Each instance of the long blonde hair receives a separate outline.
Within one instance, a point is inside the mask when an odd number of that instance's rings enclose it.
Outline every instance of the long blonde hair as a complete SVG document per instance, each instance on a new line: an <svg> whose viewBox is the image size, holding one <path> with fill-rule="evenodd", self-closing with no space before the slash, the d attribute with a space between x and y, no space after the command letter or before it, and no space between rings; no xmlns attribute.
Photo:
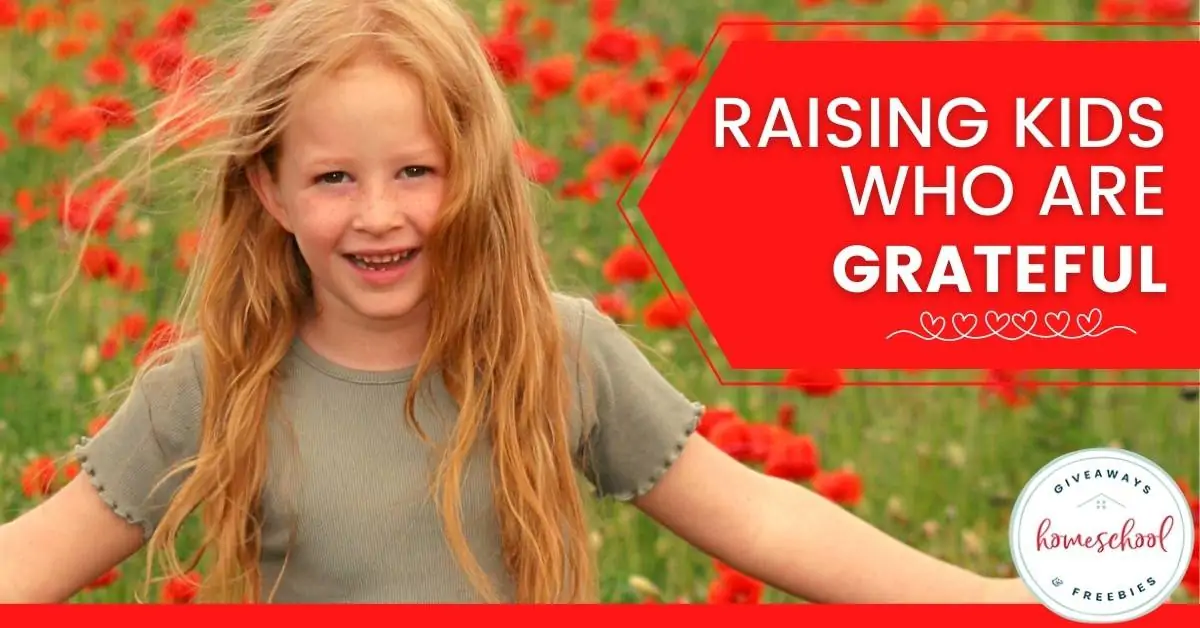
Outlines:
<svg viewBox="0 0 1200 628"><path fill-rule="evenodd" d="M156 156L205 129L222 128L220 135L185 156L215 158L207 192L200 254L187 286L181 320L203 343L204 396L199 454L174 470L188 473L150 540L150 563L175 576L195 567L202 556L211 557L200 598L225 602L261 601L259 498L267 472L267 419L276 369L286 354L312 296L305 264L289 235L266 213L249 185L246 172L260 162L272 166L292 99L304 83L341 67L365 53L383 55L421 80L432 122L449 158L446 198L436 226L423 245L430 264L431 334L403 409L410 427L420 430L413 417L416 390L435 366L462 408L430 487L444 520L447 539L466 573L485 599L497 600L497 590L470 552L461 524L460 489L466 456L486 435L493 445L494 489L505 559L520 603L592 601L594 585L582 496L574 473L568 416L572 395L566 372L562 337L534 218L529 188L513 150L518 134L504 94L491 69L471 20L449 0L289 0L277 3L271 16L230 46L230 66L219 65L206 83L174 89L173 113L138 141ZM185 520L199 507L203 525L202 545L195 555L181 562L174 547Z"/></svg>

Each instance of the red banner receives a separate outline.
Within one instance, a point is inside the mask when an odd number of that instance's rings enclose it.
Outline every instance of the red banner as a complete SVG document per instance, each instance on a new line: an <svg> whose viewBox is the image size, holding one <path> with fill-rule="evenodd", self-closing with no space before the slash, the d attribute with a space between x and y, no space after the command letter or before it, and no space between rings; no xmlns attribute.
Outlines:
<svg viewBox="0 0 1200 628"><path fill-rule="evenodd" d="M847 606L795 605L732 606L712 605L604 605L588 607L570 606L399 606L391 605L255 606L67 605L59 606L0 606L0 620L7 625L84 625L99 628L115 627L128 628L170 626L177 628L209 628L215 624L238 625L269 621L297 621L316 624L365 625L397 624L446 626L514 622L527 628L573 626L577 628L656 627L683 621L690 628L723 627L735 624L769 626L832 626L860 622L893 625L911 622L922 626L970 625L976 628L1045 628L1077 625L1039 606L898 606L876 605ZM1200 617L1200 605L1166 605L1144 617L1124 624L1141 628L1170 628L1195 624Z"/></svg>
<svg viewBox="0 0 1200 628"><path fill-rule="evenodd" d="M839 368L1098 368L1194 369L1200 359L1200 181L1193 162L1200 135L1200 87L1180 79L1174 65L1198 61L1196 41L1050 41L739 41L730 45L637 205L729 363L734 369Z"/></svg>

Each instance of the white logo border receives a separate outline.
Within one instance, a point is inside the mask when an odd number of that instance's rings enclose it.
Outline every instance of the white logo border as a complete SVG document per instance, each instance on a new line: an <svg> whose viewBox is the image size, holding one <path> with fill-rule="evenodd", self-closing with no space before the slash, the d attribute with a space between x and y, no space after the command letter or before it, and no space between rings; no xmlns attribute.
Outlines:
<svg viewBox="0 0 1200 628"><path fill-rule="evenodd" d="M1168 602L1181 584L1188 568L1195 543L1195 527L1198 523L1193 520L1190 505L1174 477L1159 465L1145 456L1129 450L1113 447L1098 447L1077 450L1058 456L1039 469L1025 485L1015 500L1010 517L1009 532L1010 553L1016 571L1033 596L1052 612L1061 617L1078 623L1099 624L1125 623L1146 616ZM1180 563L1164 585L1162 592L1137 607L1119 613L1099 615L1083 612L1062 603L1046 592L1029 569L1020 548L1021 530L1019 523L1034 492L1052 475L1066 465L1100 457L1114 459L1141 467L1163 484L1182 515L1183 550L1180 556Z"/></svg>

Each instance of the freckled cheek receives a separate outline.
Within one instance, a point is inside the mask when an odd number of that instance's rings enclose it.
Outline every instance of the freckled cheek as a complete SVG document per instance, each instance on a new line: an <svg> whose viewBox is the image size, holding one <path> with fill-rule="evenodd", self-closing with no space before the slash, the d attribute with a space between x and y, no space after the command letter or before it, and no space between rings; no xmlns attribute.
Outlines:
<svg viewBox="0 0 1200 628"><path fill-rule="evenodd" d="M353 219L352 205L347 198L337 198L326 195L297 196L292 215L292 221L296 236L306 248L316 251L328 252L334 249L348 230Z"/></svg>
<svg viewBox="0 0 1200 628"><path fill-rule="evenodd" d="M416 228L423 234L428 233L432 228L440 212L444 197L444 188L441 184L418 191L409 200L409 206L410 219Z"/></svg>

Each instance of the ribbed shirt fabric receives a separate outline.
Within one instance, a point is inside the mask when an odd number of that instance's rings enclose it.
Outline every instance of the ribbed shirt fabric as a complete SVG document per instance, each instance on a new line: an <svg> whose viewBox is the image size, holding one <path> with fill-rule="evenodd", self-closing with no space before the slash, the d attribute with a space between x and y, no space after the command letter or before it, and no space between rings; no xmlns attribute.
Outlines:
<svg viewBox="0 0 1200 628"><path fill-rule="evenodd" d="M473 603L482 601L462 572L445 539L440 518L429 492L436 453L404 422L403 407L413 368L385 372L355 370L330 362L297 338L279 369L273 407L269 414L269 472L262 499L263 547L261 558L263 592L278 603ZM579 445L575 463L600 496L626 501L649 490L673 462L696 425L703 408L685 397L654 368L619 326L585 299L558 294L554 296L567 338L567 362L580 395L572 414L572 433ZM192 342L170 361L143 376L103 430L77 447L76 456L102 497L118 515L143 527L147 539L159 522L167 502L184 475L155 487L170 467L198 453L204 366L199 344ZM504 599L512 600L514 584L503 567L498 523L491 497L490 444L485 440L477 447L464 476L462 520L474 554ZM416 418L435 442L445 436L457 416L457 406L438 377L432 377L418 399Z"/></svg>

